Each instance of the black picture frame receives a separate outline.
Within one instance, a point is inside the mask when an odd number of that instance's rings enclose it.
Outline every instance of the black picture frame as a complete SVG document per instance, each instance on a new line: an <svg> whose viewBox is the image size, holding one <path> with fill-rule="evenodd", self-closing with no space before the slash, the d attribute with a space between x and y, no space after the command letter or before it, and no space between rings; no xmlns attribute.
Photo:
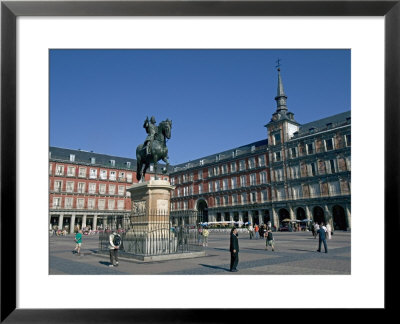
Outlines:
<svg viewBox="0 0 400 324"><path fill-rule="evenodd" d="M385 192L385 310L393 309L395 301L388 296L395 296L396 285L391 282L396 268L388 266L389 259L397 256L391 241L393 237L398 237L398 214L400 204L398 184L399 180L399 146L400 68L399 64L400 52L400 0L390 1L343 1L327 0L305 1L287 0L231 1L131 1L1 1L1 8L1 214L0 218L1 237L1 322L10 323L71 323L106 322L123 323L166 322L183 323L227 321L240 314L241 310L221 309L214 310L212 316L201 309L82 309L72 311L68 309L16 309L16 274L16 245L18 233L16 231L16 181L17 177L16 170L17 157L16 152L16 48L16 17L21 16L385 16ZM393 249L389 255L388 249Z"/></svg>

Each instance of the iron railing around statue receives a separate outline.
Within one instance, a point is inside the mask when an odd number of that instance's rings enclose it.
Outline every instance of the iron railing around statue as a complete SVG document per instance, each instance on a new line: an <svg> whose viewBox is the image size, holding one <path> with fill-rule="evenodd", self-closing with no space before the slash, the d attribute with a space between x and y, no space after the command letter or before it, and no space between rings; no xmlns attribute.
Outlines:
<svg viewBox="0 0 400 324"><path fill-rule="evenodd" d="M122 240L122 244L119 252L121 256L126 255L150 256L180 253L198 252L204 249L199 236L198 226L202 221L202 215L195 211L189 211L175 212L171 215L164 211L154 210L142 214L128 215L108 215L104 233L99 234L99 249L104 252L108 250L110 245L109 240L109 236L114 232L120 233Z"/></svg>

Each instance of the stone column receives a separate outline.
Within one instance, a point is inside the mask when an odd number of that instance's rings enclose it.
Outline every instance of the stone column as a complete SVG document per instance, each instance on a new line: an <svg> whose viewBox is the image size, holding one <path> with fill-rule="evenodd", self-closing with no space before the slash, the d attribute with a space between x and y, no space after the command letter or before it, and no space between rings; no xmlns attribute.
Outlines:
<svg viewBox="0 0 400 324"><path fill-rule="evenodd" d="M241 211L239 213L239 222L243 222L243 213L245 212Z"/></svg>
<svg viewBox="0 0 400 324"><path fill-rule="evenodd" d="M75 218L75 214L74 212L71 216L70 230L70 234L74 234Z"/></svg>
<svg viewBox="0 0 400 324"><path fill-rule="evenodd" d="M86 222L87 216L85 213L82 218L82 228L86 227Z"/></svg>
<svg viewBox="0 0 400 324"><path fill-rule="evenodd" d="M346 214L347 226L347 230L350 231L351 229L351 211L350 206L346 204L345 209Z"/></svg>
<svg viewBox="0 0 400 324"><path fill-rule="evenodd" d="M308 206L307 205L305 206L306 218L312 220L313 220L313 219Z"/></svg>
<svg viewBox="0 0 400 324"><path fill-rule="evenodd" d="M93 218L93 230L97 230L97 214L95 214Z"/></svg>
<svg viewBox="0 0 400 324"><path fill-rule="evenodd" d="M273 226L275 225L278 230L279 224L279 220L278 215L275 209L276 208L272 208L272 215L271 219L272 225Z"/></svg>
<svg viewBox="0 0 400 324"><path fill-rule="evenodd" d="M325 210L325 224L329 223L327 222L331 223L332 226L332 218L331 214L332 215L329 209L328 205L325 204L324 208Z"/></svg>
<svg viewBox="0 0 400 324"><path fill-rule="evenodd" d="M60 213L58 227L58 229L62 230L63 228L63 220L64 214L62 213Z"/></svg>
<svg viewBox="0 0 400 324"><path fill-rule="evenodd" d="M259 210L258 213L259 224L263 223L263 211L261 210Z"/></svg>
<svg viewBox="0 0 400 324"><path fill-rule="evenodd" d="M289 212L290 218L291 220L295 220L296 219L294 213L293 209L291 205L287 206L289 207Z"/></svg>

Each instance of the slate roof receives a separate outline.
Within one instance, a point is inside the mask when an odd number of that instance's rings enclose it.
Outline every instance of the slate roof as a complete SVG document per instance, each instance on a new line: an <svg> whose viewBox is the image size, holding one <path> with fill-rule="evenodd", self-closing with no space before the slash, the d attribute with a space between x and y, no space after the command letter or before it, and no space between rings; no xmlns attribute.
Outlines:
<svg viewBox="0 0 400 324"><path fill-rule="evenodd" d="M351 124L351 111L348 111L341 113L325 118L308 123L300 125L298 133L295 137L299 137L310 134L310 129L314 129L314 133L315 133L331 128L333 128L348 124ZM329 122L332 124L328 127Z"/></svg>
<svg viewBox="0 0 400 324"><path fill-rule="evenodd" d="M254 147L255 151L266 150L268 142L267 139L258 141L242 146L218 153L207 156L180 164L174 166L172 172L177 172L196 167L201 165L202 166L213 163L220 162L224 160L233 159L233 152L237 152L236 153L235 159L241 156L245 156L252 153L252 147ZM202 165L200 163L200 161L204 161ZM217 156L220 158L217 161Z"/></svg>

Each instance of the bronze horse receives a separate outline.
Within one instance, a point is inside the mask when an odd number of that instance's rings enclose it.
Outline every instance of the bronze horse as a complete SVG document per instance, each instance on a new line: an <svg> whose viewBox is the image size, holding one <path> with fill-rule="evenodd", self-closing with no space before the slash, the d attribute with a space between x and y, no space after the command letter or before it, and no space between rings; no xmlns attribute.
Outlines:
<svg viewBox="0 0 400 324"><path fill-rule="evenodd" d="M146 150L143 144L138 145L136 150L137 168L137 177L136 175L138 181L144 181L145 177L146 171L149 167L151 163L153 163L155 172L155 179L157 179L156 175L157 171L157 162L161 160L165 162L166 166L163 171L165 173L169 165L168 156L168 149L166 145L166 140L170 139L171 135L172 121L168 119L159 123L157 132L155 135L151 148L150 154L146 155Z"/></svg>

